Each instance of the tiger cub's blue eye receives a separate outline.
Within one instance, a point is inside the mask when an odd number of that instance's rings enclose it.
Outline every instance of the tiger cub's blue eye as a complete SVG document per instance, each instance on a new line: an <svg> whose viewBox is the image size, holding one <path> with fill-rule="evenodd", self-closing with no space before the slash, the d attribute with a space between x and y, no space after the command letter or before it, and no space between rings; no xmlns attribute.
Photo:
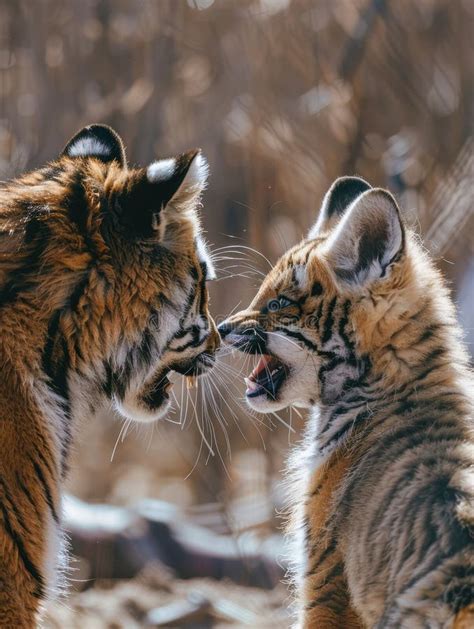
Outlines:
<svg viewBox="0 0 474 629"><path fill-rule="evenodd" d="M276 312L291 305L292 305L292 301L284 297L280 297L276 299L273 299L268 302L267 309L270 312Z"/></svg>

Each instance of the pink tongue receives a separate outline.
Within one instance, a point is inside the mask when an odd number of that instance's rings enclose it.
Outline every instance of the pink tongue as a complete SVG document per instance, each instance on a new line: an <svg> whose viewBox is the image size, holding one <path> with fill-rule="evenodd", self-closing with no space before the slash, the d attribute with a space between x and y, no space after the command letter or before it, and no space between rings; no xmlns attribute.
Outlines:
<svg viewBox="0 0 474 629"><path fill-rule="evenodd" d="M257 365L253 370L250 377L256 379L261 372L267 369L267 365L271 362L271 358L268 356L263 355L260 359Z"/></svg>

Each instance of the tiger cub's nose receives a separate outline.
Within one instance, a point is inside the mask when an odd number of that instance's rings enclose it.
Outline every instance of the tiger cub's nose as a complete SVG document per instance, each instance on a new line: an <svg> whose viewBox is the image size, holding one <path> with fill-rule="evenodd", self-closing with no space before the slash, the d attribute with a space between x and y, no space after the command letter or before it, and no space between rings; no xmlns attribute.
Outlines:
<svg viewBox="0 0 474 629"><path fill-rule="evenodd" d="M226 336L230 333L232 329L232 325L226 321L225 321L218 325L217 329L222 340L224 340Z"/></svg>

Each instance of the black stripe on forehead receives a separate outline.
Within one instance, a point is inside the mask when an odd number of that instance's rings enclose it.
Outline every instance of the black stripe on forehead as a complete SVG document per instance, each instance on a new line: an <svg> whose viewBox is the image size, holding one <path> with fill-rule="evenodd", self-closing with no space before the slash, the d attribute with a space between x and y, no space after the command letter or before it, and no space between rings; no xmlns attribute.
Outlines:
<svg viewBox="0 0 474 629"><path fill-rule="evenodd" d="M198 266L190 265L189 272L193 281L185 306L184 311L180 318L180 325L181 331L185 331L185 322L197 299L199 299L200 310L202 309L203 295L206 296L205 285L206 277L203 269L202 262Z"/></svg>
<svg viewBox="0 0 474 629"><path fill-rule="evenodd" d="M290 284L294 286L298 284L297 278L296 276L298 268L302 267L303 265L294 261L293 263L282 268L278 278L273 287L276 293L278 294L286 288L291 288Z"/></svg>
<svg viewBox="0 0 474 629"><path fill-rule="evenodd" d="M180 318L180 326L181 330L184 330L184 325L187 318L193 306L196 296L197 292L197 288L200 276L199 271L195 266L190 266L190 272L191 276L194 280L191 286L191 289L188 295L184 309L184 310Z"/></svg>
<svg viewBox="0 0 474 629"><path fill-rule="evenodd" d="M204 316L204 310L207 303L207 289L206 285L207 275L207 262L201 262L202 275L200 283L200 296L199 311L202 316Z"/></svg>
<svg viewBox="0 0 474 629"><path fill-rule="evenodd" d="M291 250L287 255L287 257L282 260L284 267L289 267L306 266L309 262L311 255L317 248L317 246L326 240L326 238L318 238L310 241L304 241Z"/></svg>
<svg viewBox="0 0 474 629"><path fill-rule="evenodd" d="M324 242L325 238L319 238L314 240L308 241L304 241L298 249L295 253L294 251L293 264L298 265L304 265L308 264L310 256L314 252L316 247L322 242Z"/></svg>
<svg viewBox="0 0 474 629"><path fill-rule="evenodd" d="M198 267L191 266L191 274L196 285L193 288L193 296L191 306L188 311L189 312L197 299L198 301L198 310L200 315L204 315L204 309L207 302L207 291L206 287L207 273L207 263L201 260Z"/></svg>
<svg viewBox="0 0 474 629"><path fill-rule="evenodd" d="M196 267L193 265L191 265L190 268L190 274L191 276L196 282L199 281L202 271L202 270L201 266L197 267Z"/></svg>
<svg viewBox="0 0 474 629"><path fill-rule="evenodd" d="M206 281L208 273L208 266L207 262L203 260L199 260L198 267L191 264L190 268L190 272L192 279L198 282L204 278Z"/></svg>

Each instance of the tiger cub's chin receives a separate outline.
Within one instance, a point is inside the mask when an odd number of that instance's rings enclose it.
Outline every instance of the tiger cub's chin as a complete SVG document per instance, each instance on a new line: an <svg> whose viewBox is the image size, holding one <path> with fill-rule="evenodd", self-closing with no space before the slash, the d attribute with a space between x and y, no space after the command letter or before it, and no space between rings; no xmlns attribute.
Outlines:
<svg viewBox="0 0 474 629"><path fill-rule="evenodd" d="M310 405L307 392L308 386L307 377L312 375L303 373L297 364L293 365L283 361L274 354L262 354L256 360L255 366L251 373L244 379L246 386L245 396L247 404L253 409L262 413L274 412L290 406L306 407ZM314 387L314 382L309 382L310 387Z"/></svg>

